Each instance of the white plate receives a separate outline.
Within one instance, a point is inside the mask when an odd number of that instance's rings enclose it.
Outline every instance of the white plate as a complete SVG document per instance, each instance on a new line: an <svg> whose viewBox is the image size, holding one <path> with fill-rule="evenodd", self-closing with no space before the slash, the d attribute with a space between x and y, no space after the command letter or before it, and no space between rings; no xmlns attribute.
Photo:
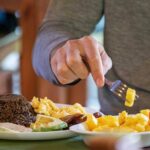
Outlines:
<svg viewBox="0 0 150 150"><path fill-rule="evenodd" d="M28 132L24 133L26 132L22 133L24 132L20 133L22 132L18 133L11 133L1 132L0 135L0 139L16 140L47 140L58 139L67 138L75 136L79 135L78 134L69 130L60 130L62 131L57 131L41 132L30 132L26 133ZM89 108L85 108L88 113L93 113L99 110ZM58 107L66 106L66 104L57 104Z"/></svg>
<svg viewBox="0 0 150 150"><path fill-rule="evenodd" d="M129 134L131 135L131 134L135 136L140 136L141 142L142 147L146 147L150 146L150 132L146 132L132 133L117 133L101 132L95 132L87 131L82 123L80 124L78 124L70 127L70 131L71 131L80 135L85 136L83 137L88 136L102 136L100 137L105 136L112 136L117 137Z"/></svg>
<svg viewBox="0 0 150 150"><path fill-rule="evenodd" d="M76 136L76 133L73 132L68 130L63 130L65 131L61 130L63 131L59 131L43 132L32 132L26 133L28 132L24 133L0 133L0 139L15 140L47 140L58 139L67 138L71 137Z"/></svg>

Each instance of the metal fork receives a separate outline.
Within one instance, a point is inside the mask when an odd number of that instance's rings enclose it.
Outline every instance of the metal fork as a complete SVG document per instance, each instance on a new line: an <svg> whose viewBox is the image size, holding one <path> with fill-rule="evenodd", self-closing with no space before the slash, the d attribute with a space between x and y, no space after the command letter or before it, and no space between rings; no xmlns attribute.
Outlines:
<svg viewBox="0 0 150 150"><path fill-rule="evenodd" d="M120 80L117 80L113 82L105 78L105 84L112 93L116 96L123 100L127 99L126 98L126 95L127 89L130 87L128 86ZM139 97L140 96L136 95L135 99L136 101Z"/></svg>

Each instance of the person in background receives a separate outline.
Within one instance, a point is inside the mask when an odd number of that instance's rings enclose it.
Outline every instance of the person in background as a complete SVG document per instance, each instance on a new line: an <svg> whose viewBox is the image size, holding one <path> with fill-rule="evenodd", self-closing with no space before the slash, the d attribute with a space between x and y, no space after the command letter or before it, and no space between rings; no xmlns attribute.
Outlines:
<svg viewBox="0 0 150 150"><path fill-rule="evenodd" d="M136 113L141 109L146 108L150 108L150 30L150 1L132 0L134 1L126 0L110 0L56 0L52 0L49 7L46 15L38 33L33 53L33 67L38 75L59 86L70 86L76 84L81 80L87 78L90 73L91 73L96 84L99 88L99 98L101 107L101 111L105 114L117 114L124 109L131 113ZM141 99L137 101L132 108L128 108L123 105L123 102L111 94L109 90L105 86L105 77L111 80L121 79L132 87L136 89ZM103 15L105 16L104 45L102 45L91 37L90 35ZM111 66L113 61L113 67Z"/></svg>

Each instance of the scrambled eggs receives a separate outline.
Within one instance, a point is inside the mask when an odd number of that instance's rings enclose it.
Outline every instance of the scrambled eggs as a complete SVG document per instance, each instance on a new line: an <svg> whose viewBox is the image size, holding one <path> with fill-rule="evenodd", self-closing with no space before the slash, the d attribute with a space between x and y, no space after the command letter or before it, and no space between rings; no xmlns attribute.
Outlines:
<svg viewBox="0 0 150 150"><path fill-rule="evenodd" d="M62 118L66 116L71 115L78 113L82 114L86 114L86 112L84 108L78 103L76 103L73 105L64 106L60 108L53 102L49 99L47 97L43 98L39 98L33 97L31 104L34 109L36 113L45 115L50 116L56 118Z"/></svg>
<svg viewBox="0 0 150 150"><path fill-rule="evenodd" d="M149 118L150 110L148 109L144 109L146 110L141 110L140 113L134 114L136 115L127 115L129 114L125 111L121 112L118 116L114 116L108 115L102 116L98 118L96 118L91 114L89 114L88 113L86 122L84 124L87 129L87 130L91 131L102 132L122 132L139 132L150 131L150 116Z"/></svg>

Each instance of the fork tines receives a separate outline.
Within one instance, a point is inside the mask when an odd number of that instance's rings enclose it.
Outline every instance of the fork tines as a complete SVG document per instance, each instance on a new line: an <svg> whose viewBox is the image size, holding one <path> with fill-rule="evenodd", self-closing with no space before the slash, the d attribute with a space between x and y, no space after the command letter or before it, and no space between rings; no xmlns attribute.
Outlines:
<svg viewBox="0 0 150 150"><path fill-rule="evenodd" d="M125 99L127 90L129 87L120 80L116 80L113 84L111 88L111 91L116 95L121 98ZM136 95L135 99L138 99L139 97L140 96Z"/></svg>
<svg viewBox="0 0 150 150"><path fill-rule="evenodd" d="M117 80L113 82L112 81L105 78L105 83L107 88L108 87L109 90L116 96L123 100L126 100L126 93L128 89L129 88L131 88L129 86L124 83L120 80ZM135 97L135 100L139 98L139 97L137 94Z"/></svg>
<svg viewBox="0 0 150 150"><path fill-rule="evenodd" d="M125 96L127 89L127 85L122 83L122 81L120 80L116 80L116 81L112 83L114 84L111 84L110 90L117 96L121 98L125 98Z"/></svg>

